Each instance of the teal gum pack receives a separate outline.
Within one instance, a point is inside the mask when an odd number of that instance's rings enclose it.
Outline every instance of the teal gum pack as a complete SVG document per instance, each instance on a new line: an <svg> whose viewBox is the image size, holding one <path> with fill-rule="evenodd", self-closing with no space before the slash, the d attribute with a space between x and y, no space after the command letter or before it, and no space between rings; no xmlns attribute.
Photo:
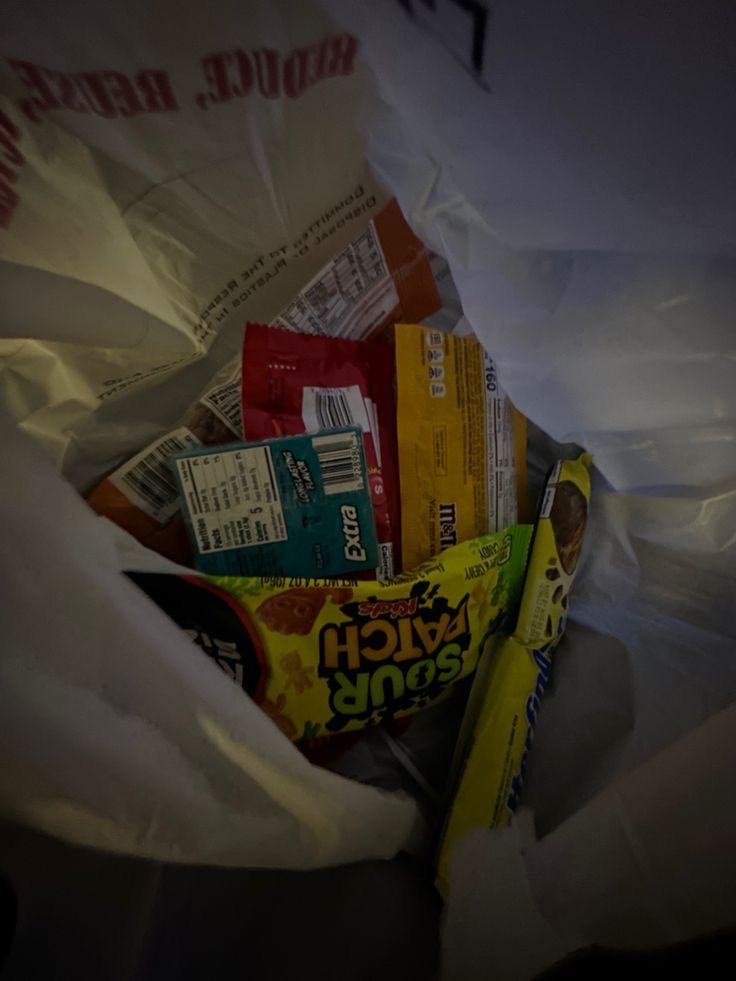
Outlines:
<svg viewBox="0 0 736 981"><path fill-rule="evenodd" d="M310 435L297 435L257 442L188 450L173 457L172 464L181 491L182 509L194 547L197 569L210 575L327 577L347 575L377 568L378 552L361 432L357 427Z"/></svg>

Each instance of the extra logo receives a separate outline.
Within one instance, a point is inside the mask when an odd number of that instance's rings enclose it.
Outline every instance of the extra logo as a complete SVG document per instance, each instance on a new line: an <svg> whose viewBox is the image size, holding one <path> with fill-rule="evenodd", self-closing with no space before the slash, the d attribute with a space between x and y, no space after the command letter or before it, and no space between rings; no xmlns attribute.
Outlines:
<svg viewBox="0 0 736 981"><path fill-rule="evenodd" d="M358 512L355 506L349 505L341 505L342 531L345 543L343 551L346 559L350 561L363 562L366 558L366 552L361 541L361 532Z"/></svg>
<svg viewBox="0 0 736 981"><path fill-rule="evenodd" d="M319 639L319 675L328 680L331 707L334 717L326 726L333 731L341 729L350 720L370 720L375 715L387 718L435 698L462 673L465 656L471 641L468 618L468 594L455 606L451 606L446 598L437 596L437 586L431 589L427 581L422 580L412 586L408 596L389 601L374 600L344 604L339 609L349 620L323 625Z"/></svg>

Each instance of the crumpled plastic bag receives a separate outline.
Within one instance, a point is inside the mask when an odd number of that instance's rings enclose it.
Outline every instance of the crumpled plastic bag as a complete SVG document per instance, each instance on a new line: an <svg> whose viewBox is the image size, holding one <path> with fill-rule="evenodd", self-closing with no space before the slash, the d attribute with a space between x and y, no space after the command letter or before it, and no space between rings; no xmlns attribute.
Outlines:
<svg viewBox="0 0 736 981"><path fill-rule="evenodd" d="M342 21L362 35L388 110L374 120L369 141L371 159L395 191L418 233L447 259L468 323L498 360L500 378L518 407L558 442L580 444L593 454L596 470L585 556L572 602L570 632L560 648L530 760L526 802L534 811L540 843L519 845L514 834L480 833L459 857L446 923L447 976L528 976L571 948L593 942L640 945L675 941L735 920L734 871L718 864L724 845L723 809L735 816L722 783L736 678L732 599L736 585L736 456L733 320L736 303L736 198L724 168L734 149L733 133L719 129L734 71L722 38L735 36L727 4L710 4L711 21L681 7L665 24L659 12L629 5L566 4L564 14L548 5L500 3L488 28L490 94L457 58L456 42L438 29L443 19L415 10L414 21L385 13L391 24L352 10ZM515 905L515 930L501 913L510 881L493 873L503 866L530 903ZM530 446L544 466L548 448L542 438ZM645 893L648 915L625 897ZM531 965L524 954L537 944L544 954ZM708 65L701 70L692 59L707 49Z"/></svg>
<svg viewBox="0 0 736 981"><path fill-rule="evenodd" d="M350 781L311 765L266 716L141 592L121 574L121 570L180 571L178 567L145 549L105 519L97 519L73 489L58 476L52 463L2 414L3 441L8 451L0 505L4 536L2 589L3 655L0 664L1 806L5 816L79 844L166 861L276 868L315 867L395 854L407 841L418 821L412 800Z"/></svg>
<svg viewBox="0 0 736 981"><path fill-rule="evenodd" d="M384 3L262 4L247 11L227 0L213 19L192 2L130 5L91 21L80 3L36 3L9 15L4 39L10 56L65 72L166 66L181 102L178 113L108 119L56 109L33 123L18 111L25 87L5 61L1 107L20 131L19 204L2 244L5 352L2 392L21 428L46 444L69 479L82 488L173 423L211 373L235 353L244 319L267 320L394 193L416 232L449 265L464 319L493 354L503 384L519 408L554 440L580 444L593 454L597 471L586 555L530 762L527 796L541 840L522 853L514 832L478 835L472 862L459 855L444 939L450 956L461 941L485 963L521 977L544 964L525 964L513 942L541 923L550 940L545 958L595 938L626 945L681 938L736 918L719 832L710 841L703 829L735 818L713 755L725 751L735 687L733 614L736 446L733 335L736 283L731 107L733 12L726 1L657 10L634 2L495 4ZM10 535L11 634L3 662L3 723L27 766L5 770L2 798L10 812L53 832L146 855L152 846L185 859L306 865L392 851L409 840L413 806L311 769L159 615L118 581L119 550L20 438L8 433L8 449L28 471L1 500ZM326 37L347 35L359 40L352 72L321 81L295 99L240 96L202 111L196 100L208 51L302 51ZM208 305L260 258L285 246L349 196L367 206L304 256L290 254L282 275L210 328ZM529 902L518 906L515 934L492 916L499 857ZM276 803L239 753L250 744L287 779L296 796ZM648 917L621 916L601 898L634 894L647 884ZM598 865L611 840L605 826L634 861ZM485 869L489 869L475 920L464 913ZM683 867L693 870L688 903L674 886ZM331 849L317 846L319 821L331 820ZM647 811L652 786L669 805ZM34 611L44 602L46 628Z"/></svg>

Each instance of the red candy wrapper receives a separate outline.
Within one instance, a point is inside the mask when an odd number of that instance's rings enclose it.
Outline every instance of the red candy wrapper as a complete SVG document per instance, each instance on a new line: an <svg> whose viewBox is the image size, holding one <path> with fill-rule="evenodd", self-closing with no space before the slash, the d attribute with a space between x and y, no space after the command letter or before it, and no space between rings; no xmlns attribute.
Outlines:
<svg viewBox="0 0 736 981"><path fill-rule="evenodd" d="M356 425L362 428L380 556L378 577L385 580L400 570L400 508L394 386L394 352L389 344L296 333L260 324L247 324L243 349L243 390L242 413L246 440L260 440L277 436L310 433Z"/></svg>

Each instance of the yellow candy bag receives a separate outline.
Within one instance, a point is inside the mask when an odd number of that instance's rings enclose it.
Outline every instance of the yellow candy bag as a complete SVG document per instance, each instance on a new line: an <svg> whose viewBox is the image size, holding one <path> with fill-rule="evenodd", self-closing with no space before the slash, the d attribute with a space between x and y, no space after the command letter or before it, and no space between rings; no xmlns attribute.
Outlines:
<svg viewBox="0 0 736 981"><path fill-rule="evenodd" d="M553 652L565 628L569 591L573 584L585 530L590 492L589 455L583 454L576 460L557 463L548 481L534 536L516 629L511 637L493 639L480 661L458 743L455 772L460 774L440 845L438 862L437 887L444 896L448 891L449 853L455 842L474 827L492 828L506 824L516 809L542 697L550 676Z"/></svg>
<svg viewBox="0 0 736 981"><path fill-rule="evenodd" d="M398 438L402 525L402 556L405 569L412 567L455 543L526 520L526 419L516 411L500 387L492 359L474 337L457 337L432 328L400 324L395 331Z"/></svg>
<svg viewBox="0 0 736 981"><path fill-rule="evenodd" d="M518 607L532 527L519 525L457 545L436 559L388 581L178 576L134 573L130 576L267 712L289 738L296 741L351 730L410 714L441 699L457 681L473 673L486 638L502 627Z"/></svg>

